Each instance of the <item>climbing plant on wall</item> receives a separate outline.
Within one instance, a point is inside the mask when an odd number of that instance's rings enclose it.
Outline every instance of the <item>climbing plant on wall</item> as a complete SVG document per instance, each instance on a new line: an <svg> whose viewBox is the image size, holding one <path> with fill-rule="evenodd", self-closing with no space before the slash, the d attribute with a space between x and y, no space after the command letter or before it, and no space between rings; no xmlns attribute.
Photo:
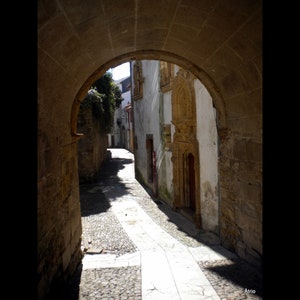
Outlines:
<svg viewBox="0 0 300 300"><path fill-rule="evenodd" d="M96 81L94 83L89 90L84 100L81 104L81 109L91 108L94 118L100 121L100 130L105 133L109 133L113 126L114 116L114 112L120 104L123 99L121 95L121 91L115 83L112 78L112 74L110 72L106 72L103 76Z"/></svg>

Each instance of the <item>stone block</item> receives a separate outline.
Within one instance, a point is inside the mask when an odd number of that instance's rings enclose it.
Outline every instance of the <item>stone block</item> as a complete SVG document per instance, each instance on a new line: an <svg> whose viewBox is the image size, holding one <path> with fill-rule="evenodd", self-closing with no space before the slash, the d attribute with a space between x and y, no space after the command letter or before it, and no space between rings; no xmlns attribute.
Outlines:
<svg viewBox="0 0 300 300"><path fill-rule="evenodd" d="M254 203L250 203L250 201L245 200L240 202L240 203L236 208L236 209L245 214L255 219L260 222L262 221L262 208L261 201L260 201L256 199L253 199L251 200L256 202Z"/></svg>
<svg viewBox="0 0 300 300"><path fill-rule="evenodd" d="M51 22L46 23L41 29L39 33L39 46L44 49L48 49L48 53L54 57L56 57L58 63L60 60L60 56L64 48L63 49L64 42L74 35L71 28L63 14L58 14L55 20L57 26L52 26ZM57 39L57 35L63 37L63 39Z"/></svg>
<svg viewBox="0 0 300 300"><path fill-rule="evenodd" d="M235 250L238 255L239 256L243 258L245 257L246 251L246 246L244 242L242 241L237 241L236 245Z"/></svg>
<svg viewBox="0 0 300 300"><path fill-rule="evenodd" d="M225 168L221 168L223 169L220 172L220 188L229 191L233 191L233 184L235 176L232 170L231 170L228 172L227 173Z"/></svg>
<svg viewBox="0 0 300 300"><path fill-rule="evenodd" d="M210 56L211 56L211 50L212 48L217 49L223 44L226 39L226 35L225 37L223 33L215 28L208 26L205 24L200 32L197 37L197 39L195 39L190 43L189 44L189 48L193 49L194 54L198 53L199 56L202 57L206 58ZM205 40L205 43L201 42Z"/></svg>
<svg viewBox="0 0 300 300"><path fill-rule="evenodd" d="M252 60L257 54L257 44L255 44L250 38L249 40L249 36L245 34L246 33L242 31L238 31L227 43L227 44L231 50L232 49L235 53L237 53L239 57L242 57L246 60Z"/></svg>
<svg viewBox="0 0 300 300"><path fill-rule="evenodd" d="M262 84L262 75L256 65L253 61L247 61L242 65L240 66L239 71L241 75L244 79L246 84L245 86L245 90L250 91L260 88Z"/></svg>
<svg viewBox="0 0 300 300"><path fill-rule="evenodd" d="M262 58L262 48L263 50L262 43L263 39L262 38L262 33L263 35L262 28L263 23L262 20L262 8L260 3L259 5L257 1L252 1L248 2L247 0L247 3L254 2L252 3L256 2L256 6L258 4L257 10L252 15L251 20L250 18L248 22L245 23L244 29L243 27L243 32L247 33L247 36L249 40L251 40L254 45L256 45L257 53L259 53ZM251 11L254 12L254 11L255 10Z"/></svg>
<svg viewBox="0 0 300 300"><path fill-rule="evenodd" d="M257 88L255 89L250 91L245 94L244 95L245 106L247 111L246 113L245 111L245 116L262 115L262 90L261 88Z"/></svg>
<svg viewBox="0 0 300 300"><path fill-rule="evenodd" d="M236 226L241 229L242 233L243 232L247 231L252 233L253 234L257 234L261 235L262 231L262 223L260 219L250 216L238 210L236 212Z"/></svg>
<svg viewBox="0 0 300 300"><path fill-rule="evenodd" d="M236 140L233 147L233 153L234 159L244 161L248 160L247 159L246 142L245 140Z"/></svg>
<svg viewBox="0 0 300 300"><path fill-rule="evenodd" d="M225 221L227 220L223 220L220 227L220 236L221 244L227 249L231 251L235 251L237 240L237 235L235 230L232 226L232 223L229 223Z"/></svg>
<svg viewBox="0 0 300 300"><path fill-rule="evenodd" d="M235 209L234 204L233 202L229 202L222 198L222 204L220 208L221 210L221 218L225 217L233 222L235 219Z"/></svg>
<svg viewBox="0 0 300 300"><path fill-rule="evenodd" d="M208 7L204 8L204 10L201 8L196 8L185 3L181 3L180 7L177 11L174 22L176 24L186 24L186 20L189 19L189 29L190 27L196 33L193 36L196 36L197 31L198 33L207 17L209 8ZM176 32L177 28L173 28L172 32ZM191 33L189 35L191 36Z"/></svg>
<svg viewBox="0 0 300 300"><path fill-rule="evenodd" d="M246 142L246 147L247 159L248 161L252 161L260 163L262 163L262 143L256 142L251 140Z"/></svg>
<svg viewBox="0 0 300 300"><path fill-rule="evenodd" d="M75 222L77 223L73 225L71 233L71 245L70 243L71 249L75 249L77 244L78 244L78 241L81 240L82 233L82 229L81 222Z"/></svg>
<svg viewBox="0 0 300 300"><path fill-rule="evenodd" d="M241 118L228 118L227 121L228 126L229 126L234 133L235 135L244 137L246 138L261 139L262 135L262 116L260 115L255 115L257 116L252 116Z"/></svg>
<svg viewBox="0 0 300 300"><path fill-rule="evenodd" d="M253 252L257 254L253 256L257 256L259 252L261 255L262 253L262 234L247 230L243 230L242 233L242 238L245 244L248 245L248 252ZM254 249L258 252L256 252L250 249Z"/></svg>
<svg viewBox="0 0 300 300"><path fill-rule="evenodd" d="M250 116L258 115L262 115L262 92L260 89L256 89L256 90L249 92L230 97L228 97L227 102L227 112L228 118L232 119L237 118L244 118Z"/></svg>
<svg viewBox="0 0 300 300"><path fill-rule="evenodd" d="M154 2L146 1L140 1L138 11L148 11L145 13L138 14L138 21L139 27L144 28L149 28L149 26L154 27L159 23L162 27L168 28L172 22L172 18L175 13L177 3L173 1L158 1ZM124 4L123 3L119 9L123 10ZM133 10L134 12L134 7Z"/></svg>
<svg viewBox="0 0 300 300"><path fill-rule="evenodd" d="M40 1L38 4L39 13L38 15L38 19L39 29L41 28L51 20L51 18L61 13L61 11L57 3L52 1Z"/></svg>
<svg viewBox="0 0 300 300"><path fill-rule="evenodd" d="M220 74L220 76L216 81L216 83L220 88L222 94L226 99L235 96L239 95L242 97L243 93L245 93L246 84L238 69L238 67L234 68L233 69L232 66L227 70L226 74Z"/></svg>
<svg viewBox="0 0 300 300"><path fill-rule="evenodd" d="M207 25L213 27L220 31L222 31L225 36L233 35L232 33L239 30L238 29L243 22L245 17L244 11L240 5L237 11L237 5L235 1L221 1L216 4L213 11L208 17L206 21ZM230 14L230 18L228 17Z"/></svg>
<svg viewBox="0 0 300 300"><path fill-rule="evenodd" d="M65 248L63 253L62 254L62 263L63 271L65 271L67 269L70 262L71 256L71 249L69 244L68 247Z"/></svg>
<svg viewBox="0 0 300 300"><path fill-rule="evenodd" d="M197 33L197 28L186 27L186 26L179 24L174 24L173 27L174 28L171 32L169 37L175 40L180 40L187 43L191 42L194 38L194 37Z"/></svg>
<svg viewBox="0 0 300 300"><path fill-rule="evenodd" d="M263 71L263 62L262 55L256 55L253 59L253 61L255 64L257 68L262 75Z"/></svg>
<svg viewBox="0 0 300 300"><path fill-rule="evenodd" d="M261 185L262 183L262 164L257 163L250 161L239 161L238 164L238 168L235 173L235 174L239 181L254 185ZM234 166L234 162L232 165Z"/></svg>
<svg viewBox="0 0 300 300"><path fill-rule="evenodd" d="M63 199L69 197L71 193L71 185L70 176L68 175L66 175L61 178L61 190L63 198Z"/></svg>
<svg viewBox="0 0 300 300"><path fill-rule="evenodd" d="M163 40L166 39L168 33L167 29L163 28L156 28L152 30L149 30L149 27L145 27L145 29L137 32L137 41L136 43L138 48L142 48L142 44L145 45L150 48L153 47L163 47Z"/></svg>
<svg viewBox="0 0 300 300"><path fill-rule="evenodd" d="M239 95L227 98L227 105L228 117L231 118L238 118L243 117L248 114L247 107L245 101L246 94L239 94Z"/></svg>
<svg viewBox="0 0 300 300"><path fill-rule="evenodd" d="M233 185L235 186L234 190L236 190L236 196L239 200L238 203L249 203L253 205L257 208L259 207L256 206L260 206L262 202L262 189L261 185L254 185L250 183L238 181ZM260 210L261 206L259 209Z"/></svg>
<svg viewBox="0 0 300 300"><path fill-rule="evenodd" d="M127 52L132 52L135 50L134 43L135 39L135 35L133 33L125 36L119 31L116 31L114 36L112 36L112 43L116 44L115 49L116 55L120 54L121 55L125 48ZM129 46L128 44L128 40L132 41L132 42ZM133 26L130 23L129 27Z"/></svg>
<svg viewBox="0 0 300 300"><path fill-rule="evenodd" d="M236 199L236 194L234 190L233 189L229 189L222 187L220 189L220 196L222 200L220 204L221 206L222 207L226 205L234 206L234 203Z"/></svg>

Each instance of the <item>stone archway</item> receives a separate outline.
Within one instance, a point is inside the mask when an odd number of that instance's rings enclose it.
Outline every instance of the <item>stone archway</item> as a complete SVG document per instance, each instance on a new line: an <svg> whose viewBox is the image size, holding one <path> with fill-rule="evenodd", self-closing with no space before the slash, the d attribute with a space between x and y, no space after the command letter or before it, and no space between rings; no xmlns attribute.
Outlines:
<svg viewBox="0 0 300 300"><path fill-rule="evenodd" d="M177 65L188 71L199 79L205 86L212 96L213 101L218 113L218 129L225 131L227 127L224 101L223 97L213 80L206 72L193 64L185 58L165 51L151 50L146 50L144 51L137 51L128 53L119 57L117 57L101 66L97 69L88 77L79 90L76 95L72 106L70 126L71 130L71 135L75 141L82 136L77 130L77 118L79 110L79 107L92 83L102 76L109 68L114 67L125 62L131 61L148 60L146 59L157 60L171 63Z"/></svg>
<svg viewBox="0 0 300 300"><path fill-rule="evenodd" d="M147 0L126 1L126 5L121 1L91 1L59 0L55 1L39 0L38 5L38 128L39 134L38 163L38 229L37 236L38 260L37 265L39 298L45 295L56 280L65 280L81 260L80 241L81 231L77 168L77 140L79 136L76 127L79 106L92 83L109 68L130 60L153 59L171 62L193 73L205 86L211 95L217 110L220 142L220 187L222 200L220 218L222 222L221 235L224 246L236 250L240 256L258 262L262 253L262 45L262 0L244 1L235 0L207 1L157 1L154 5Z"/></svg>

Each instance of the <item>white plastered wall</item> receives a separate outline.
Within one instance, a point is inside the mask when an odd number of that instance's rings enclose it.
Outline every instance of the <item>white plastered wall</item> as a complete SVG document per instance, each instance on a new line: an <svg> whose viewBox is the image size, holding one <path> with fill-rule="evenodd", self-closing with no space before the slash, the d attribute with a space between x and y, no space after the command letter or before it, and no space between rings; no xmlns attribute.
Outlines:
<svg viewBox="0 0 300 300"><path fill-rule="evenodd" d="M142 67L144 80L143 87L143 98L134 101L134 121L135 133L137 140L138 146L135 150L135 160L136 166L147 184L147 162L146 139L147 134L153 134L154 151L156 152L157 160L160 160L161 151L160 124L160 116L159 111L160 107L159 78L159 61L143 60L142 63Z"/></svg>
<svg viewBox="0 0 300 300"><path fill-rule="evenodd" d="M215 107L213 107L212 98L202 83L197 78L194 82L197 114L197 136L199 143L200 171L200 192L201 204L200 202L201 211L202 225L204 230L209 230L218 233L219 229L219 206L218 169L218 137L217 133Z"/></svg>

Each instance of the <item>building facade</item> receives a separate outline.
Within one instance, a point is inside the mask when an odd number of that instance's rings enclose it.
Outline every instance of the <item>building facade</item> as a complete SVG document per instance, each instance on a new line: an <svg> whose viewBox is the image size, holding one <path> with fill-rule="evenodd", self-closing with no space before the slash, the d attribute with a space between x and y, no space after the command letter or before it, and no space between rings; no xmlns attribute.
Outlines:
<svg viewBox="0 0 300 300"><path fill-rule="evenodd" d="M114 114L114 123L113 128L110 134L108 134L108 147L120 147L125 148L131 151L133 151L132 135L133 133L132 111L131 106L131 94L130 85L131 81L130 76L126 77L115 81L115 82L121 91L123 100L120 105L116 110Z"/></svg>
<svg viewBox="0 0 300 300"><path fill-rule="evenodd" d="M218 140L216 122L216 111L213 106L211 97L202 83L195 76L176 65L160 61L146 60L131 63L132 83L132 91L134 123L134 149L137 179L152 190L154 194L187 217L194 221L197 226L206 230L219 234L219 199L218 176Z"/></svg>

